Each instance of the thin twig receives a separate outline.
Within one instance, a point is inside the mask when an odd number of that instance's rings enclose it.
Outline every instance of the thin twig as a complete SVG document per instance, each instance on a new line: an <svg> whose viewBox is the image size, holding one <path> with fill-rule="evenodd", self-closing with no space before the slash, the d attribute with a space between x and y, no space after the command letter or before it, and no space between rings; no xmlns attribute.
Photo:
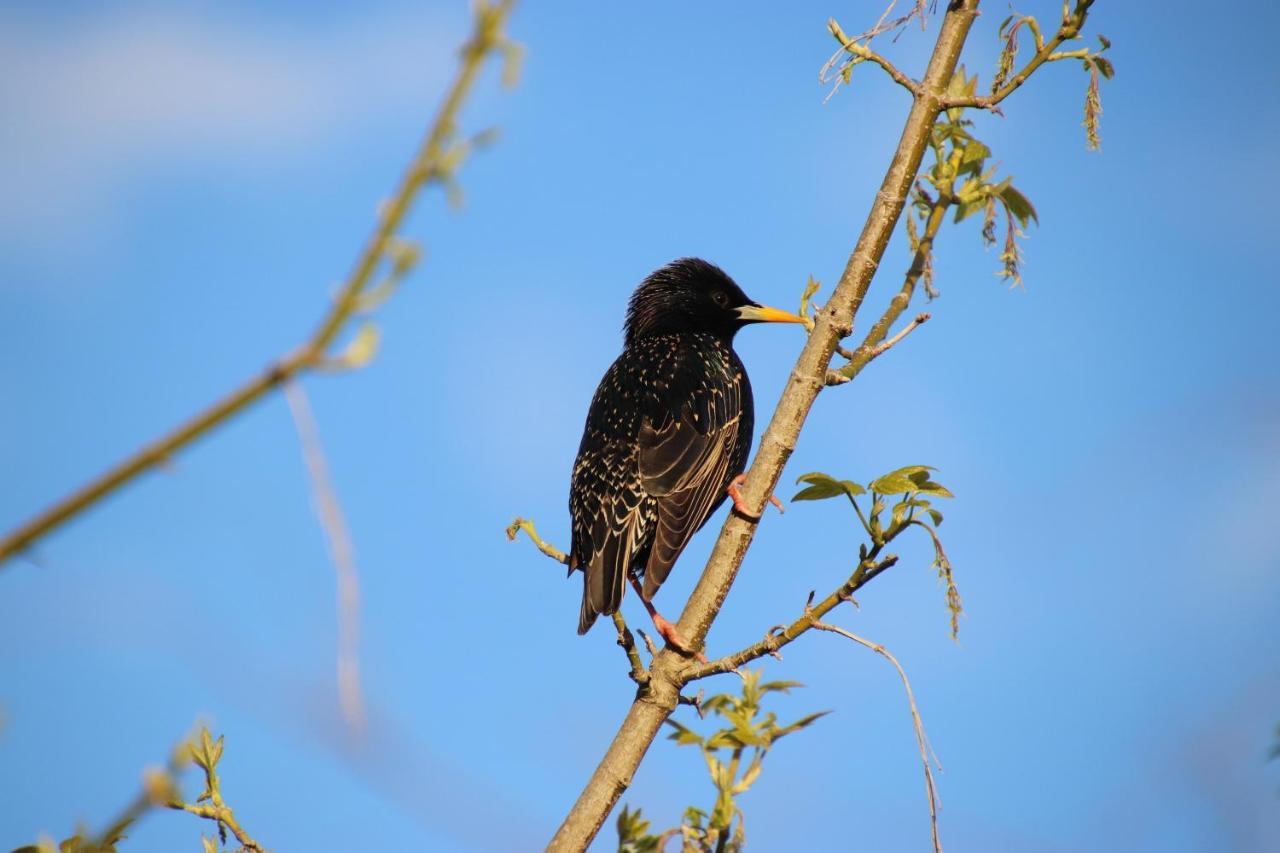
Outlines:
<svg viewBox="0 0 1280 853"><path fill-rule="evenodd" d="M892 325L910 305L917 285L929 268L935 238L943 223L946 213L952 204L951 188L954 182L954 178L941 188L936 197L931 199L928 213L925 217L924 230L917 243L902 285L881 316L868 332L862 344L850 355L846 356L847 363L841 368L828 371L825 382L828 386L843 384L851 380L874 358L872 354L885 338Z"/></svg>
<svg viewBox="0 0 1280 853"><path fill-rule="evenodd" d="M615 611L612 615L615 626L618 632L617 644L624 650L630 666L629 677L640 687L646 686L649 679L649 674L640 657L636 646L634 636L628 627L620 611Z"/></svg>
<svg viewBox="0 0 1280 853"><path fill-rule="evenodd" d="M863 366L881 355L902 340L915 329L931 319L931 313L925 312L918 315L893 337L869 349L865 358L862 362ZM839 371L829 371L827 379L827 385L839 385L851 380ZM849 361L853 363L853 358Z"/></svg>
<svg viewBox="0 0 1280 853"><path fill-rule="evenodd" d="M284 394L294 421L311 482L313 506L326 536L329 552L336 572L338 625L337 682L340 709L347 726L357 736L363 734L366 718L359 663L360 584L352 539L334 487L313 412L301 383L291 379L284 386Z"/></svg>
<svg viewBox="0 0 1280 853"><path fill-rule="evenodd" d="M844 53L852 54L853 58L849 63L850 66L868 60L879 66L897 83L911 93L914 98L920 95L920 84L907 76L882 55L872 50L858 39L852 39L846 35L838 23L833 18L828 20L828 30L841 44L842 48L827 63L820 74L820 82L829 82L827 75L837 59ZM838 82L843 77L837 77Z"/></svg>
<svg viewBox="0 0 1280 853"><path fill-rule="evenodd" d="M1094 0L1076 0L1075 9L1066 16L1054 36L1043 45L1026 65L997 90L988 96L952 97L944 98L942 104L944 108L978 108L1000 113L998 105L1021 86L1044 63L1067 59L1080 58L1088 52L1074 51L1058 52L1057 48L1063 43L1078 38L1088 16L1088 11Z"/></svg>
<svg viewBox="0 0 1280 853"><path fill-rule="evenodd" d="M501 30L515 0L480 1L475 8L475 29L463 49L459 71L421 145L389 201L380 207L375 229L363 247L352 270L315 332L299 347L232 392L169 433L148 444L113 467L0 538L0 565L64 522L76 516L149 469L165 464L175 453L240 412L291 377L326 362L328 349L362 305L362 298L374 283L376 274L394 243L394 237L423 187L432 182L448 182L458 154L452 146L459 111L474 85L485 59L497 51L510 55L512 48Z"/></svg>
<svg viewBox="0 0 1280 853"><path fill-rule="evenodd" d="M930 766L930 756L934 753L928 742L909 679L900 663L884 646L861 637L839 627L824 622L814 621L811 628L841 635L885 657L896 669L903 683L908 700L923 767L930 814L933 849L937 853L942 851L937 820L938 800L935 783ZM937 763L936 755L932 759Z"/></svg>
<svg viewBox="0 0 1280 853"><path fill-rule="evenodd" d="M614 612L613 621L618 632L617 643L625 652L630 668L628 675L641 689L649 684L649 673L639 655L633 634L626 624L621 612ZM514 541L522 529L538 550L545 555L564 565L568 565L568 556L562 551L541 538L532 521L517 517L505 530L508 539ZM657 653L651 641L643 631L638 631L652 655Z"/></svg>
<svg viewBox="0 0 1280 853"><path fill-rule="evenodd" d="M523 530L537 548L545 555L563 564L568 566L568 557L566 553L544 541L538 534L532 521L517 517L505 530L508 539L514 541L519 531Z"/></svg>
<svg viewBox="0 0 1280 853"><path fill-rule="evenodd" d="M813 594L805 605L802 615L787 625L771 627L762 640L734 653L682 672L682 682L687 683L714 675L738 671L741 666L767 655L777 655L778 651L811 629L818 620L845 601L853 601L853 594L881 573L896 564L898 558L892 555L876 560L887 541L873 547L866 557L842 585L816 604L812 602Z"/></svg>

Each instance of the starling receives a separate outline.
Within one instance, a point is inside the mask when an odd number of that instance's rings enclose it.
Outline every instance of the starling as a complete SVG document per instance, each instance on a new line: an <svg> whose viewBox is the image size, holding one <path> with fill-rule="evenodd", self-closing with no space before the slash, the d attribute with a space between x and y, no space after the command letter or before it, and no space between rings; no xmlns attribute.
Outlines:
<svg viewBox="0 0 1280 853"><path fill-rule="evenodd" d="M737 489L751 448L754 419L752 392L743 364L731 346L736 331L755 322L804 322L799 316L753 302L723 270L701 259L686 258L672 262L648 276L634 292L627 310L624 351L606 372L592 400L572 474L569 503L572 527L569 568L583 570L585 584L577 633L585 634L599 615L617 612L627 583L632 583L662 636L675 647L684 647L673 626L659 615L650 602L688 542L729 495L741 511Z"/></svg>

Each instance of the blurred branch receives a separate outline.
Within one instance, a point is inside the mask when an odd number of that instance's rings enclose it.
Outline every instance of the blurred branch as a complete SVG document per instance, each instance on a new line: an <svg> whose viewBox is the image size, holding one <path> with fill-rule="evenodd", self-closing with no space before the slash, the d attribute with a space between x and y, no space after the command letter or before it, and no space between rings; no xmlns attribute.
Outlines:
<svg viewBox="0 0 1280 853"><path fill-rule="evenodd" d="M48 532L81 513L149 469L167 462L175 453L239 413L285 381L305 371L333 362L328 350L353 317L364 309L364 302L375 285L375 274L401 244L394 237L422 189L433 182L451 187L454 173L471 145L456 139L457 118L485 60L495 53L504 55L509 80L517 50L502 32L514 0L481 0L475 6L474 32L462 48L459 70L415 157L405 171L393 196L380 209L376 226L361 251L352 270L313 334L299 347L275 362L255 377L169 433L148 444L112 468L0 538L0 563L22 551ZM398 265L393 256L393 274Z"/></svg>
<svg viewBox="0 0 1280 853"><path fill-rule="evenodd" d="M910 709L923 767L931 821L932 843L935 853L942 853L937 817L938 807L938 800L935 783L930 766L930 758L932 750L928 743L923 724L908 677L900 663L884 646L865 639L837 626L822 622L814 622L811 626L815 629L835 633L845 637L885 657L896 669L903 683ZM938 763L935 755L933 763Z"/></svg>
<svg viewBox="0 0 1280 853"><path fill-rule="evenodd" d="M223 736L214 740L204 725L173 749L166 767L148 769L143 776L142 790L103 831L93 836L79 832L57 844L46 838L33 845L19 848L12 853L115 853L117 844L125 837L125 832L147 813L157 808L167 808L192 814L215 823L221 843L226 844L228 830L240 845L239 853L263 853L264 849L242 826L222 797L220 779L215 769L223 754ZM181 774L191 762L202 768L206 785L194 804L185 802L181 795L179 784ZM205 851L214 851L218 847L202 836Z"/></svg>
<svg viewBox="0 0 1280 853"><path fill-rule="evenodd" d="M292 379L284 385L284 394L295 423L312 487L313 506L325 533L336 574L338 621L337 682L340 711L349 729L357 736L363 733L366 717L359 667L359 637L360 591L358 571L351 536L333 484L313 413L306 394L300 383Z"/></svg>
<svg viewBox="0 0 1280 853"><path fill-rule="evenodd" d="M185 803L180 797L172 797L165 805L171 809L183 811L215 822L221 842L225 845L227 830L232 833L241 846L241 850L250 853L260 853L263 849L238 822L232 810L223 799L216 767L222 755L224 737L220 736L215 741L211 738L207 728L202 726L199 733L199 740L193 737L189 747L193 761L203 770L205 777L205 790L198 796L196 804Z"/></svg>

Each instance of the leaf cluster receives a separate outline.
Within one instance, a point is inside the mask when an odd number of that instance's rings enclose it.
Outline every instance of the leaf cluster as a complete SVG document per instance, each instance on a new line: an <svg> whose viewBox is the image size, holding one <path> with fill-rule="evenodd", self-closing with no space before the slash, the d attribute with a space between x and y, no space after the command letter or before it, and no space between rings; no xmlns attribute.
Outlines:
<svg viewBox="0 0 1280 853"><path fill-rule="evenodd" d="M772 693L789 693L791 689L803 686L793 681L762 681L762 671L741 670L742 688L740 694L718 694L699 701L698 708L700 716L714 715L726 724L710 734L702 734L672 719L665 720L674 731L668 736L680 746L695 746L700 750L716 793L715 802L710 812L691 806L684 812L680 826L656 836L650 832L650 822L643 818L639 809L633 812L624 807L618 819L619 853L650 853L661 850L666 840L678 834L682 839L682 853L736 853L745 847L745 820L736 798L747 791L759 779L764 758L777 741L810 725L829 711L809 714L787 725L779 725L775 712L764 712L761 706L765 697Z"/></svg>
<svg viewBox="0 0 1280 853"><path fill-rule="evenodd" d="M859 545L859 561L865 563L907 529L916 526L927 533L934 548L933 566L944 584L953 638L958 634L958 621L962 606L951 565L937 531L944 519L932 499L955 497L949 489L933 479L933 466L909 465L887 473L863 485L850 480L841 480L821 472L813 472L799 476L796 484L806 484L791 500L796 501L821 500L842 497L847 498L870 541L870 549L866 543ZM865 498L869 504L865 510L858 498Z"/></svg>
<svg viewBox="0 0 1280 853"><path fill-rule="evenodd" d="M1014 286L1021 283L1020 265L1022 256L1018 240L1025 237L1025 228L1039 220L1032 202L1013 183L1013 176L998 177L999 165L990 163L992 150L972 134L973 121L964 118L964 107L951 107L942 113L932 129L929 141L934 163L916 183L911 202L913 215L906 218L911 251L926 253L923 286L930 299L938 294L933 285L931 253L933 237L946 210L955 207L954 222L959 223L979 212L983 213L982 238L987 247L996 245L997 214L1004 213L1005 231L999 275ZM956 71L948 84L947 97L953 99L973 98L978 83L977 76L968 77L962 65Z"/></svg>

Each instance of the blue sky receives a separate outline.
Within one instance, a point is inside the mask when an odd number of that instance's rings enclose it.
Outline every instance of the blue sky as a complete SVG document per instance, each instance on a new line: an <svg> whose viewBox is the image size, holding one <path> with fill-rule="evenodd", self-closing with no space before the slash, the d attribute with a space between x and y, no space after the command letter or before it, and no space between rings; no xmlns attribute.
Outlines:
<svg viewBox="0 0 1280 853"><path fill-rule="evenodd" d="M756 300L793 307L808 275L833 283L851 247L906 115L905 95L867 67L826 105L816 72L831 51L827 16L856 31L879 15L879 4L615 6L522 5L510 30L528 49L521 86L505 93L489 74L464 116L467 128L502 127L501 142L466 165L461 212L429 193L407 228L425 247L425 262L379 316L384 347L367 371L305 380L355 542L364 594L361 659L371 714L368 740L349 741L335 705L335 585L287 406L274 397L49 539L0 573L0 846L104 823L197 717L226 734L225 792L247 826L275 849L533 850L549 837L621 719L632 690L607 630L575 636L580 583L500 531L518 513L564 545L568 474L593 386L619 348L623 305L634 283L667 259L696 253L723 265ZM954 644L924 541L902 547L902 564L867 588L840 623L889 646L907 667L941 761L942 839L950 850L1250 851L1280 847L1280 766L1264 761L1280 716L1280 525L1280 347L1273 254L1279 76L1267 36L1280 21L1272 7L1210 22L1199 5L1098 2L1090 29L1110 36L1119 77L1104 88L1103 151L1086 153L1079 119L1086 78L1076 66L1048 67L976 131L1040 210L1026 247L1025 290L1003 287L971 221L941 233L933 321L850 385L822 395L783 480L816 469L862 481L902 464L931 463L956 494L942 529L967 608ZM303 338L347 269L435 106L468 23L465 5L127 4L6 4L0 11L0 385L0 528L12 525L219 395ZM752 849L922 850L929 833L911 728L895 673L880 659L827 635L804 638L767 672L810 685L776 704L781 715L836 711L777 748L744 803ZM709 643L712 654L734 650L799 610L809 589L832 589L852 568L857 541L846 509L803 503L767 519ZM696 753L659 742L624 799L664 825L713 794ZM751 327L738 338L764 423L802 341L797 327ZM162 813L137 826L126 850L194 849L197 821ZM693 542L657 602L676 614L711 546L710 531ZM964 60L988 80L1004 6L988 4ZM886 300L907 261L900 238L889 250L860 325ZM884 46L902 67L918 74L936 29ZM1056 2L1018 7L1052 21Z"/></svg>

